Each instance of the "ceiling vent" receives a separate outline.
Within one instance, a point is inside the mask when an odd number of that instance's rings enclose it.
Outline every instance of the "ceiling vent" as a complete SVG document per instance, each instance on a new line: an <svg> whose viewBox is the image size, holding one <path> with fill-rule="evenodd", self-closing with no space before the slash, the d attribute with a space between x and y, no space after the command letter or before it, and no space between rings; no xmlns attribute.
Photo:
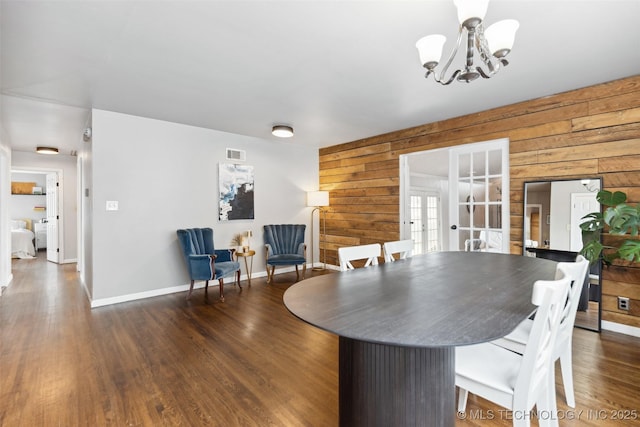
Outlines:
<svg viewBox="0 0 640 427"><path fill-rule="evenodd" d="M227 148L226 151L226 158L227 160L240 161L245 161L246 159L246 151L242 150Z"/></svg>

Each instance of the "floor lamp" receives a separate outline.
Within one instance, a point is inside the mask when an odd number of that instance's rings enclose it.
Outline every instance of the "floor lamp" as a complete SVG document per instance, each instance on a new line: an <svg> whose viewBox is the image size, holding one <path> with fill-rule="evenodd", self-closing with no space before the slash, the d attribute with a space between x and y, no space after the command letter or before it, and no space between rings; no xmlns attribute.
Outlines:
<svg viewBox="0 0 640 427"><path fill-rule="evenodd" d="M326 248L323 248L324 252L323 251L324 256L322 257L323 267L313 267L314 263L314 233L313 226L314 222L313 220L315 211L319 211L322 215L322 227L323 225L322 235L324 235L326 231L326 212L323 207L329 206L329 191L311 191L307 193L307 206L314 207L311 214L311 250L312 270L322 270L326 269ZM320 239L320 244L322 244L322 239Z"/></svg>

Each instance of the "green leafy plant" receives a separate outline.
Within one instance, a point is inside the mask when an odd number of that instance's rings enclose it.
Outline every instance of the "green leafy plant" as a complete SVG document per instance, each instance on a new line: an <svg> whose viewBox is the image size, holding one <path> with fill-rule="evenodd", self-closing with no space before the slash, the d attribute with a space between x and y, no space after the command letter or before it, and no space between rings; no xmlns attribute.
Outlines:
<svg viewBox="0 0 640 427"><path fill-rule="evenodd" d="M613 192L602 190L597 193L596 199L602 205L607 207L603 212L592 212L582 218L586 220L581 224L583 243L583 247L580 253L592 263L601 259L608 265L617 259L640 263L640 240L627 239L617 247L603 245L600 238L602 234L608 230L608 235L625 235L638 236L640 225L640 204L632 205L626 203L627 195L619 191Z"/></svg>

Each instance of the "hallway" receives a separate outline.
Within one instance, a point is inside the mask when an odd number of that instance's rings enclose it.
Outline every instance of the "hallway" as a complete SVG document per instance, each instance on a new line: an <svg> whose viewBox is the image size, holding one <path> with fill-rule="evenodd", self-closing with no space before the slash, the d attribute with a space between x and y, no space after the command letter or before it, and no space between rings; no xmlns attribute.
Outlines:
<svg viewBox="0 0 640 427"><path fill-rule="evenodd" d="M75 264L57 265L47 262L42 251L36 260L13 260L14 280L0 300L0 367L0 426L46 426L269 425L317 425L312 420L322 420L320 425L332 425L337 419L337 339L330 334L308 327L288 313L282 304L282 294L295 278L295 273L276 276L274 286L267 286L262 278L254 279L250 288L244 281L242 293L230 283L225 287L226 303L217 302L217 286L209 289L210 300L205 302L203 289L195 290L189 303L182 293L92 309L79 283Z"/></svg>

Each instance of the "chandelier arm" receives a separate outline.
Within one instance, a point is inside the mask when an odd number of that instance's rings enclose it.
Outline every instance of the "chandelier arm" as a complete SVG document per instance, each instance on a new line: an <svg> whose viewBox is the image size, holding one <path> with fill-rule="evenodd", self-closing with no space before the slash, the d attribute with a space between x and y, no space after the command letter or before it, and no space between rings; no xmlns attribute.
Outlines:
<svg viewBox="0 0 640 427"><path fill-rule="evenodd" d="M483 70L479 65L476 69L481 76L486 79L490 78L499 71L501 65L499 60L493 57L489 50L488 43L484 35L484 27L482 23L476 27L475 47L482 61L488 69L488 73Z"/></svg>
<svg viewBox="0 0 640 427"><path fill-rule="evenodd" d="M454 79L457 74L459 74L460 70L457 70L451 78L445 83L443 83L443 78L457 53L461 41L463 28L460 24L459 29L458 37L455 46L443 68L438 78L434 72L434 79L435 81L444 85L448 85Z"/></svg>
<svg viewBox="0 0 640 427"><path fill-rule="evenodd" d="M486 63L486 64L489 71L488 73L483 70L482 67L476 67L476 70L483 78L488 79L490 78L499 71L500 71L500 62L496 62L495 65L493 61L490 61Z"/></svg>
<svg viewBox="0 0 640 427"><path fill-rule="evenodd" d="M476 37L475 42L476 50L478 51L481 58L484 63L488 65L490 64L493 56L489 50L488 43L484 34L484 27L482 23L477 26L476 31Z"/></svg>
<svg viewBox="0 0 640 427"><path fill-rule="evenodd" d="M446 82L445 81L436 79L435 81L443 85L448 85L454 81L461 72L458 68ZM435 80L435 76L434 74L434 78Z"/></svg>
<svg viewBox="0 0 640 427"><path fill-rule="evenodd" d="M489 78L498 73L501 68L510 64L506 59L502 58L493 58L489 58L489 60L484 62L488 68L489 72L487 73L478 66L476 69L481 75L484 78Z"/></svg>
<svg viewBox="0 0 640 427"><path fill-rule="evenodd" d="M480 67L476 67L476 69L481 76L485 79L489 79L491 76L485 73L483 69Z"/></svg>

